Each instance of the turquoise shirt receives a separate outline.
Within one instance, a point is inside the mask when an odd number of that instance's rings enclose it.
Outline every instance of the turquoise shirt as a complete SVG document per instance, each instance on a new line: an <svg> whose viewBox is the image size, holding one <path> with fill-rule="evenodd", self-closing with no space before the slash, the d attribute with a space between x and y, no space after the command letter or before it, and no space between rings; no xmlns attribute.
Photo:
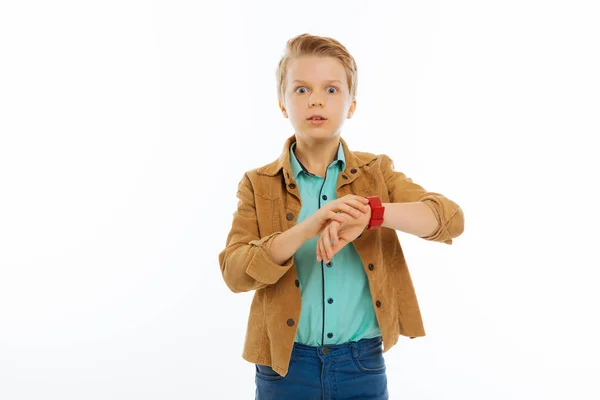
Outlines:
<svg viewBox="0 0 600 400"><path fill-rule="evenodd" d="M295 342L311 346L319 346L340 344L381 335L373 305L367 277L360 257L353 244L349 243L333 256L329 264L316 261L316 249L318 236L305 242L294 255L300 287L302 304ZM290 147L290 160L292 171L300 193L302 206L297 223L310 216L325 204L337 199L335 190L338 175L345 167L345 157L342 144L340 142L336 158L327 168L325 179L309 172L297 159L294 152L296 141Z"/></svg>

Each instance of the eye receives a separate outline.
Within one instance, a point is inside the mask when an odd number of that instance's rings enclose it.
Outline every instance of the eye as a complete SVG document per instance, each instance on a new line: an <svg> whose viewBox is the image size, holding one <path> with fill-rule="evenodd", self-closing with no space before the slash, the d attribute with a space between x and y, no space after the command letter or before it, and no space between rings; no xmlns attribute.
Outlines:
<svg viewBox="0 0 600 400"><path fill-rule="evenodd" d="M299 86L301 87L297 87L295 91L296 93L303 94L303 92L300 92L297 90L302 89L306 89L305 87ZM336 90L333 92L328 92L331 93L337 93L338 89L336 87L332 86L328 87L328 89L331 88Z"/></svg>

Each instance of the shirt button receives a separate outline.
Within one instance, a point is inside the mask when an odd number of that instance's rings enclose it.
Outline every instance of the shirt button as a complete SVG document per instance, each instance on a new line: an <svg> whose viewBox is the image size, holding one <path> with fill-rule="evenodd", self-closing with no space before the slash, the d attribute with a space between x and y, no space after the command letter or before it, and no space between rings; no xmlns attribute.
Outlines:
<svg viewBox="0 0 600 400"><path fill-rule="evenodd" d="M376 306L379 307L381 307L381 303L378 299L376 302Z"/></svg>
<svg viewBox="0 0 600 400"><path fill-rule="evenodd" d="M289 326L293 326L295 323L295 321L291 318L287 320L287 325Z"/></svg>
<svg viewBox="0 0 600 400"><path fill-rule="evenodd" d="M331 268L333 264L332 264L331 260L330 262L326 264L326 266Z"/></svg>
<svg viewBox="0 0 600 400"><path fill-rule="evenodd" d="M294 219L294 214L290 212L290 213L287 214L286 217L287 220L290 221Z"/></svg>
<svg viewBox="0 0 600 400"><path fill-rule="evenodd" d="M325 195L323 195L322 198L323 200L327 200L327 196Z"/></svg>
<svg viewBox="0 0 600 400"><path fill-rule="evenodd" d="M299 282L300 281L296 279L295 282L296 287L299 287L300 286Z"/></svg>
<svg viewBox="0 0 600 400"><path fill-rule="evenodd" d="M374 269L374 265L373 264L369 264L368 266L369 270L373 270Z"/></svg>
<svg viewBox="0 0 600 400"><path fill-rule="evenodd" d="M331 333L329 333L327 334L328 338L332 338L333 336L333 334Z"/></svg>
<svg viewBox="0 0 600 400"><path fill-rule="evenodd" d="M329 298L328 301L329 304L332 304L333 303L333 299L331 298Z"/></svg>

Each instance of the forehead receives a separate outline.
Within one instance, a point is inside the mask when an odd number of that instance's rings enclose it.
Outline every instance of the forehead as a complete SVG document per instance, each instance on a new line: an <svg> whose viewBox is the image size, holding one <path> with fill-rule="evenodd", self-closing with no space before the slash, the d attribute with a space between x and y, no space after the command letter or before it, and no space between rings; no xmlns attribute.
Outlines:
<svg viewBox="0 0 600 400"><path fill-rule="evenodd" d="M330 57L324 57L306 56L292 60L288 68L287 78L289 82L300 81L304 83L329 83L336 80L342 82L346 82L345 70L342 64L337 59Z"/></svg>

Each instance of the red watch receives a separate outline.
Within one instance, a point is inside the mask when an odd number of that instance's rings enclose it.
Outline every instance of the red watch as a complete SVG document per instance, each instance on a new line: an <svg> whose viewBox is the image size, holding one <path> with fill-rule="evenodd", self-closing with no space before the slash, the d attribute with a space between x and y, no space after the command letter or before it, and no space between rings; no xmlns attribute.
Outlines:
<svg viewBox="0 0 600 400"><path fill-rule="evenodd" d="M371 210L371 217L368 225L366 229L369 230L379 229L382 225L384 220L384 213L385 207L382 206L382 202L378 196L367 196Z"/></svg>

